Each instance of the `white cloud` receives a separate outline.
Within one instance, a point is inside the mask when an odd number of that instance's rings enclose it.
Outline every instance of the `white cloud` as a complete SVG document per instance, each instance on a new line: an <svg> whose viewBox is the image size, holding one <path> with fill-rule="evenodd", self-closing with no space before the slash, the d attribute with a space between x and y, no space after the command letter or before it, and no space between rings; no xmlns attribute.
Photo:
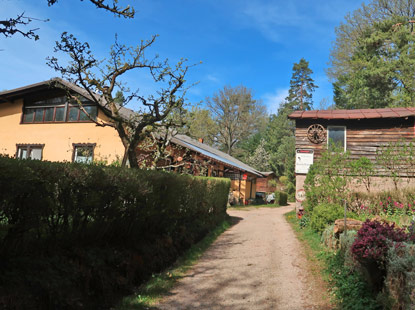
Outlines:
<svg viewBox="0 0 415 310"><path fill-rule="evenodd" d="M270 114L276 114L281 104L285 99L288 95L288 88L278 88L272 93L267 93L262 96L262 99Z"/></svg>
<svg viewBox="0 0 415 310"><path fill-rule="evenodd" d="M206 74L208 75L204 78L207 80L214 83L219 83L220 81L220 79L216 76L212 74Z"/></svg>
<svg viewBox="0 0 415 310"><path fill-rule="evenodd" d="M332 14L328 14L328 6L324 0L316 0L312 2L306 2L301 0L283 1L243 0L238 0L233 2L234 8L234 12L237 22L245 27L255 29L259 32L267 39L274 42L281 43L285 42L292 37L300 37L303 39L314 37L317 32L320 36L325 36L332 32L332 28L327 27L327 22L333 22ZM336 10L335 15L343 14ZM324 8L319 7L324 5Z"/></svg>
<svg viewBox="0 0 415 310"><path fill-rule="evenodd" d="M246 4L241 13L246 17L247 17L252 26L256 28L266 37L272 41L278 42L281 40L280 27L283 26L297 26L301 19L301 18L295 6L290 1L277 3L264 3L261 1L251 1Z"/></svg>

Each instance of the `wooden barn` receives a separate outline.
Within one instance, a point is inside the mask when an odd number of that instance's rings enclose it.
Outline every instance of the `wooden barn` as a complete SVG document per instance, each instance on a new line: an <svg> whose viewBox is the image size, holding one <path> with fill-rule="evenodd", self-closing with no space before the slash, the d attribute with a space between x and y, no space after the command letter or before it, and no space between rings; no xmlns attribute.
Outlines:
<svg viewBox="0 0 415 310"><path fill-rule="evenodd" d="M276 182L278 179L275 173L271 171L269 172L262 172L260 173L264 176L257 179L256 191L259 193L270 193L275 192L277 188L273 182L272 181Z"/></svg>
<svg viewBox="0 0 415 310"><path fill-rule="evenodd" d="M297 207L301 207L301 203L304 199L304 181L310 165L319 158L323 150L327 149L329 143L335 143L351 153L351 158L356 159L363 156L375 161L378 148L392 142L404 141L409 142L415 142L415 108L386 108L382 109L333 110L295 111L288 117L295 121L296 128L295 132L296 148L296 175ZM382 190L392 188L392 182L386 177L378 176L374 181L376 190Z"/></svg>
<svg viewBox="0 0 415 310"><path fill-rule="evenodd" d="M184 172L198 176L223 177L231 179L231 194L235 203L240 203L249 204L256 196L258 178L267 178L267 176L251 167L231 156L215 148L204 143L202 139L196 140L181 134L175 134L171 139L162 160L157 162L157 168L168 167L165 170L176 172ZM146 158L151 156L154 151L154 147L144 148L139 146L136 151L139 162L143 164L143 166L147 166Z"/></svg>

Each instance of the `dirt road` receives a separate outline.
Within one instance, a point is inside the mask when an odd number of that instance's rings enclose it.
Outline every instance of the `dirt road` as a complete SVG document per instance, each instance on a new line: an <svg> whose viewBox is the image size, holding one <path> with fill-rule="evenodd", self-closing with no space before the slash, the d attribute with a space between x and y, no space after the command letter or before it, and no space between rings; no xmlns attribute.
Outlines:
<svg viewBox="0 0 415 310"><path fill-rule="evenodd" d="M325 291L314 280L314 276L309 273L303 249L283 215L293 209L293 205L279 208L266 208L247 210L231 210L227 212L239 222L218 238L186 276L180 280L168 296L161 301L157 308L168 310L172 309L241 310L273 309L290 310L317 309L330 309L327 301L324 297Z"/></svg>

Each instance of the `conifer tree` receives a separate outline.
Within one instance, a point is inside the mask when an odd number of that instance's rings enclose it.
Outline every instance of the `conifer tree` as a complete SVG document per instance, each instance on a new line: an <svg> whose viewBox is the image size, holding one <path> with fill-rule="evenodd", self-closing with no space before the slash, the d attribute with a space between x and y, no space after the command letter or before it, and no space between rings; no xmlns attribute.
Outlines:
<svg viewBox="0 0 415 310"><path fill-rule="evenodd" d="M286 104L293 110L311 110L313 103L312 98L312 94L317 87L314 83L314 80L310 77L313 72L309 67L309 62L302 57L298 63L294 63L293 68L293 73L290 82L289 96L286 99Z"/></svg>

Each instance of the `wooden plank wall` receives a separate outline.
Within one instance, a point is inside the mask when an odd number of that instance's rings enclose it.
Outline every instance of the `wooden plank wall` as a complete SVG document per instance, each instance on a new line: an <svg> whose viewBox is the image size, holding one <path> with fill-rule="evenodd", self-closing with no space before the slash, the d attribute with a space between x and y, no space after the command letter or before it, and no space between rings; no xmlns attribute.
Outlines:
<svg viewBox="0 0 415 310"><path fill-rule="evenodd" d="M408 142L415 142L415 136L414 117L409 117L405 118L379 119L345 120L302 119L296 120L296 148L304 148L313 149L315 153L314 162L319 158L322 152L327 146L327 140L321 144L315 144L309 141L307 137L307 130L310 125L315 124L321 124L327 131L327 126L346 126L346 148L351 154L351 158L356 159L363 156L370 158L374 163L376 159L376 152L378 148L391 142L405 141Z"/></svg>

